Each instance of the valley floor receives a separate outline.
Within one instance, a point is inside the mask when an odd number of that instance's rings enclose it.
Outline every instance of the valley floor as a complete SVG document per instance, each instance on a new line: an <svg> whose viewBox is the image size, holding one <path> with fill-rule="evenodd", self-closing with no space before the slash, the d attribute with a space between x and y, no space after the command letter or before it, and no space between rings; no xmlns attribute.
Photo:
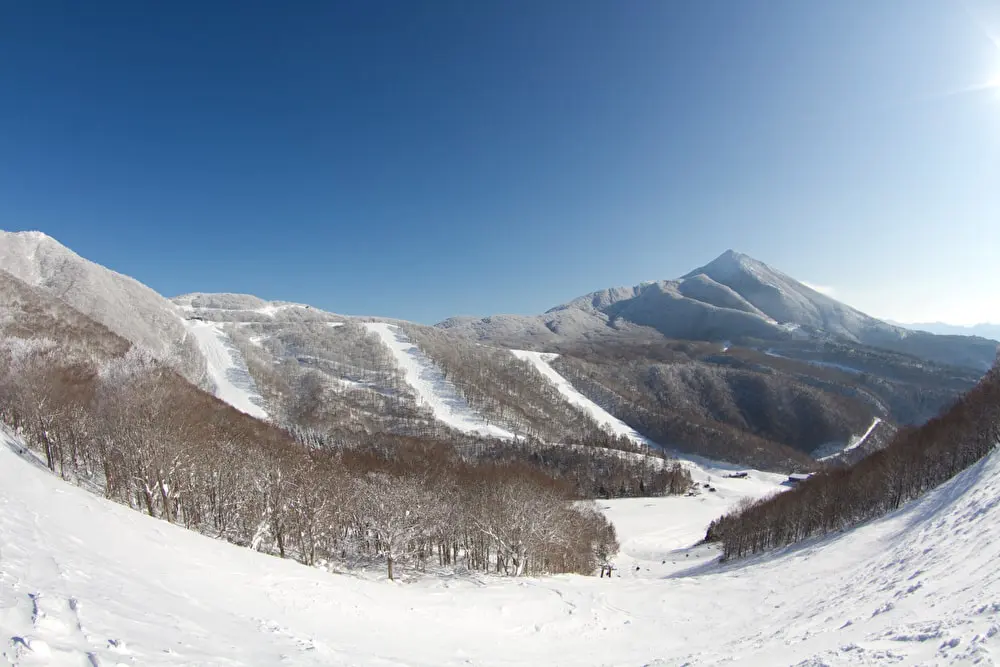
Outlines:
<svg viewBox="0 0 1000 667"><path fill-rule="evenodd" d="M689 497L604 501L600 503L618 527L623 547L614 579L575 576L517 579L463 576L416 577L404 584L324 572L209 539L106 501L64 483L13 451L17 445L4 435L0 450L0 665L498 665L709 665L736 661L747 665L994 664L1000 647L1000 457L997 453L897 514L849 532L746 563L719 567L710 548L689 546L703 534L705 525L744 492L754 496L774 488L777 478L752 473L749 481L711 477L716 491Z"/></svg>

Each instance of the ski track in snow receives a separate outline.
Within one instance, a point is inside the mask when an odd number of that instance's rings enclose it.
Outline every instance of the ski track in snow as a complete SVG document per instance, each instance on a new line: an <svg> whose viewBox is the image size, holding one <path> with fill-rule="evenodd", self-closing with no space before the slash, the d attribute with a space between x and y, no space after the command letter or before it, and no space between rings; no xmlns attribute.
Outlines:
<svg viewBox="0 0 1000 667"><path fill-rule="evenodd" d="M232 346L220 323L193 320L185 320L185 324L198 343L200 349L206 360L208 373L215 386L214 395L240 411L260 419L268 419L268 414L260 405L263 401L259 394L239 351Z"/></svg>
<svg viewBox="0 0 1000 667"><path fill-rule="evenodd" d="M498 426L489 424L473 410L433 362L420 351L397 326L382 322L368 322L363 325L370 331L376 333L391 351L397 363L403 371L406 381L417 394L418 402L429 406L437 420L461 432L472 433L505 439L513 439L515 434Z"/></svg>
<svg viewBox="0 0 1000 667"><path fill-rule="evenodd" d="M418 577L405 583L327 573L202 536L105 500L66 483L14 453L18 443L1 431L0 468L0 665L147 665L151 667L260 665L503 666L548 664L565 666L716 665L992 665L1000 648L1000 453L996 453L897 513L855 529L739 563L717 566L713 548L689 545L703 533L706 522L745 495L757 495L774 486L765 478L717 479L717 492L688 497L599 501L619 529L622 550L613 579L572 575L511 579L481 576Z"/></svg>
<svg viewBox="0 0 1000 667"><path fill-rule="evenodd" d="M625 436L637 444L647 446L658 447L658 445L642 435L626 424L612 415L574 388L572 384L554 369L550 366L549 362L557 358L558 354L521 350L511 350L512 354L519 359L529 362L546 378L553 384L567 401L580 409L596 421L601 427L618 436Z"/></svg>
<svg viewBox="0 0 1000 667"><path fill-rule="evenodd" d="M722 476L732 472L747 469L738 465L680 452L661 445L644 436L588 398L574 387L571 382L560 374L550 365L551 361L557 358L559 354L520 350L510 350L515 357L529 362L547 379L553 384L567 401L580 409L590 416L601 426L615 435L625 436L637 445L650 447L661 451L678 461L690 471L695 481L703 482L715 476ZM765 473L758 474L783 481L785 476Z"/></svg>
<svg viewBox="0 0 1000 667"><path fill-rule="evenodd" d="M848 444L843 448L832 454L816 459L821 462L829 460L839 455L853 450L862 445L868 438L877 426L881 423L882 419L876 416L872 423L863 435L856 437L852 437Z"/></svg>

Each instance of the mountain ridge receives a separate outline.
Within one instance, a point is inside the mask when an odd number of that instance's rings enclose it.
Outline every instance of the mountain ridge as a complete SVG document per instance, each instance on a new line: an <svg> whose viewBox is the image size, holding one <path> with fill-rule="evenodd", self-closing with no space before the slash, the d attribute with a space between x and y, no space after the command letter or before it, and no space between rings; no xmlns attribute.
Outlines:
<svg viewBox="0 0 1000 667"><path fill-rule="evenodd" d="M187 378L240 410L309 437L338 442L368 441L380 434L470 443L482 435L458 432L428 408L427 388L414 386L413 371L404 372L413 359L437 380L444 405L454 405L471 419L483 418L493 432L514 433L516 441L627 447L572 405L545 376L511 350L558 352L552 368L587 399L644 437L670 449L774 469L811 465L814 449L858 436L878 417L888 426L923 422L978 378L976 370L946 367L895 352L880 351L815 327L834 317L847 334L867 316L827 298L746 255L732 251L680 278L594 292L556 307L543 315L455 319L434 328L391 318L345 316L291 301L268 301L249 294L195 292L167 299L138 282L79 257L44 234L0 235L0 268L11 268L50 293L70 296L69 304L137 345L168 351L178 343L194 343L188 365L202 374ZM370 324L388 323L411 352L394 351Z"/></svg>
<svg viewBox="0 0 1000 667"><path fill-rule="evenodd" d="M1000 342L1000 323L982 322L972 325L957 325L941 322L903 323L887 320L886 321L905 329L923 331L937 335L951 335L977 337Z"/></svg>
<svg viewBox="0 0 1000 667"><path fill-rule="evenodd" d="M495 315L483 318L461 317L447 319L435 325L481 341L515 344L542 345L606 337L610 330L679 339L710 341L784 341L808 338L817 340L834 339L909 354L939 363L964 366L984 371L991 367L997 352L996 341L974 337L940 336L908 329L877 319L816 290L754 258L731 249L702 266L672 280L649 281L630 287L613 287L592 292L553 307L539 315Z"/></svg>
<svg viewBox="0 0 1000 667"><path fill-rule="evenodd" d="M29 285L44 289L131 342L141 345L158 358L169 363L191 382L202 385L205 381L205 366L194 342L185 328L182 315L169 300L137 280L84 258L41 231L9 232L0 230L0 268Z"/></svg>

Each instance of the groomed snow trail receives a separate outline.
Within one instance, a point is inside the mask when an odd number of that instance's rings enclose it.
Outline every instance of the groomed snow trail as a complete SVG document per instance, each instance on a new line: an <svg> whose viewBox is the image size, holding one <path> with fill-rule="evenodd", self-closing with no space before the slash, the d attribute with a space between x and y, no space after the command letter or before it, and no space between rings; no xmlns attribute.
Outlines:
<svg viewBox="0 0 1000 667"><path fill-rule="evenodd" d="M557 358L559 354L520 350L510 350L515 357L530 362L545 378L551 382L568 402L577 407L590 416L601 426L615 435L625 436L637 445L653 447L676 459L691 472L695 481L701 483L730 472L749 469L733 464L709 459L676 451L656 443L640 433L592 401L574 387L571 382L560 374L550 365L551 361ZM776 488L786 476L753 471L759 478L764 479Z"/></svg>
<svg viewBox="0 0 1000 667"><path fill-rule="evenodd" d="M230 342L220 323L195 320L184 320L189 332L194 336L207 363L208 374L214 384L214 395L240 411L260 419L268 419L268 414L261 406L263 401L240 353Z"/></svg>
<svg viewBox="0 0 1000 667"><path fill-rule="evenodd" d="M876 416L872 423L863 435L859 436L852 436L849 442L846 446L832 454L816 459L819 461L827 461L839 455L853 450L862 445L868 438L877 426L881 423L882 419Z"/></svg>
<svg viewBox="0 0 1000 667"><path fill-rule="evenodd" d="M451 382L447 381L440 369L420 351L396 325L380 322L369 322L364 325L369 331L377 334L390 350L404 374L404 378L417 395L419 402L428 406L437 420L459 431L506 439L514 439L514 434L504 428L488 423L472 409Z"/></svg>
<svg viewBox="0 0 1000 667"><path fill-rule="evenodd" d="M653 442L620 420L615 417L575 389L571 383L550 366L549 362L557 358L559 354L520 350L511 350L512 354L519 359L529 362L545 377L553 384L567 401L580 409L596 421L601 427L618 436L625 436L637 444L645 446L657 446Z"/></svg>
<svg viewBox="0 0 1000 667"><path fill-rule="evenodd" d="M65 483L11 451L17 445L5 432L0 435L0 665L227 665L395 665L422 666L496 665L626 666L655 665L992 665L1000 649L1000 456L994 455L890 517L773 555L723 567L710 563L711 549L677 549L711 511L692 521L687 502L727 504L716 497L604 501L627 549L649 551L632 560L640 570L606 579L566 575L547 578L427 577L402 584L332 574L217 541L122 507ZM655 573L650 566L652 557L667 562Z"/></svg>

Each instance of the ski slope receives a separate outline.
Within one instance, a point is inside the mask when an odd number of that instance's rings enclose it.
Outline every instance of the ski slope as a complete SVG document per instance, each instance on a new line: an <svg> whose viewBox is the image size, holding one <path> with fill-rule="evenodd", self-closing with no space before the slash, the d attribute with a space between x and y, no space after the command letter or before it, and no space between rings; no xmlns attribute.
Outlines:
<svg viewBox="0 0 1000 667"><path fill-rule="evenodd" d="M601 427L618 436L625 436L639 445L657 446L657 445L605 410L575 389L571 383L550 366L549 362L557 358L558 354L521 350L511 350L512 354L519 359L529 362L547 379L553 384L567 401L580 409L596 421Z"/></svg>
<svg viewBox="0 0 1000 667"><path fill-rule="evenodd" d="M548 380L553 384L566 400L594 419L600 426L615 435L624 436L636 444L657 449L677 460L691 473L695 481L703 481L735 472L748 469L734 464L685 453L661 445L644 436L582 394L564 377L549 364L558 354L519 350L510 350L515 357L529 362ZM785 480L787 476L753 471L758 478L768 479L769 484L776 485Z"/></svg>
<svg viewBox="0 0 1000 667"><path fill-rule="evenodd" d="M1000 455L995 454L932 493L881 521L752 561L719 567L707 547L685 548L705 519L734 500L728 490L721 496L602 502L619 529L624 548L614 579L565 575L547 578L421 577L403 584L328 573L207 538L115 504L67 484L9 449L12 439L0 433L0 665L146 665L154 667L189 665L377 665L381 666L650 665L992 665L1000 652Z"/></svg>
<svg viewBox="0 0 1000 667"><path fill-rule="evenodd" d="M600 500L598 505L615 525L618 532L621 549L614 563L623 578L663 578L695 563L717 557L717 551L711 546L691 549L693 545L704 539L707 527L716 518L731 511L745 498L762 498L788 489L782 485L788 475L747 470L745 478L726 477L731 472L690 467L698 495Z"/></svg>
<svg viewBox="0 0 1000 667"><path fill-rule="evenodd" d="M398 365L403 370L405 381L417 393L418 403L428 406L437 420L461 432L513 440L515 434L496 425L487 423L478 413L473 410L435 364L420 351L396 325L380 322L367 322L364 326L370 331L378 335L391 352Z"/></svg>
<svg viewBox="0 0 1000 667"><path fill-rule="evenodd" d="M872 423L863 435L859 436L852 436L847 445L841 449L829 455L816 459L819 461L826 461L853 450L863 445L870 435L881 422L882 418L875 417Z"/></svg>
<svg viewBox="0 0 1000 667"><path fill-rule="evenodd" d="M187 329L194 337L206 361L208 374L214 385L214 395L240 411L260 419L267 419L268 415L262 407L263 401L257 390L244 361L238 350L232 346L220 323L195 320L184 320Z"/></svg>

